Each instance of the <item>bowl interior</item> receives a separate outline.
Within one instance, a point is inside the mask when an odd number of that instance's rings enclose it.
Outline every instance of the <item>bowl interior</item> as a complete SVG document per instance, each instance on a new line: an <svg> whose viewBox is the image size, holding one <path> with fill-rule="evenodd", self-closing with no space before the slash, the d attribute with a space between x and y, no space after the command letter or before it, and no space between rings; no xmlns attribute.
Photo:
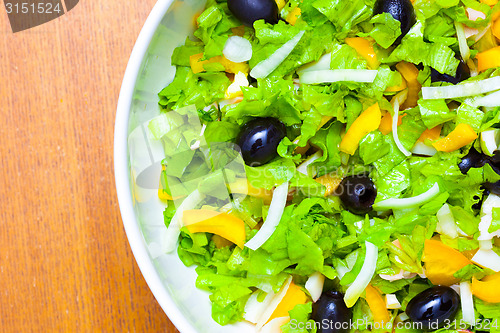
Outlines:
<svg viewBox="0 0 500 333"><path fill-rule="evenodd" d="M163 219L163 212L166 205L158 197L158 187L161 168L160 162L165 156L164 149L159 141L153 139L147 125L150 120L160 114L158 103L158 92L174 79L175 69L171 64L170 58L175 47L182 45L194 28L194 15L202 11L205 1L188 0L182 1L160 0L154 8L139 37L129 62L123 83L118 106L115 134L115 172L118 197L124 225L133 251L139 266L149 286L162 308L181 332L254 332L253 326L243 323L221 327L211 319L211 307L208 293L199 290L195 287L196 273L193 268L186 268L179 259L176 253L164 254L164 240L166 228Z"/></svg>

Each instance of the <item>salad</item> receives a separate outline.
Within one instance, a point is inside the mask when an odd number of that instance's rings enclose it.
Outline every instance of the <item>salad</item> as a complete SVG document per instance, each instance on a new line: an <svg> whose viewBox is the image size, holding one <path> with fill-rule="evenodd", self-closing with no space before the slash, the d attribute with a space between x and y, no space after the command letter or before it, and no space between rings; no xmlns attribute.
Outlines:
<svg viewBox="0 0 500 333"><path fill-rule="evenodd" d="M172 52L171 63L177 68L173 81L158 94L162 113L147 125L154 138L162 143L167 157L162 162L159 197L166 202L163 252L176 252L186 266L196 266L196 287L210 292L213 319L222 326L245 320L262 332L467 332L500 332L500 5L497 0L259 0L208 0L205 9L193 19L194 34Z"/></svg>

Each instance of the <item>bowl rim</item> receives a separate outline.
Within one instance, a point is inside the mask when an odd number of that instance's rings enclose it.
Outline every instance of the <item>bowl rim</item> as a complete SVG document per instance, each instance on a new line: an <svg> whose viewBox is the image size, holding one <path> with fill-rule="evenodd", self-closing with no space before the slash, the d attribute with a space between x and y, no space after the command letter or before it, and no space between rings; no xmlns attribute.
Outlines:
<svg viewBox="0 0 500 333"><path fill-rule="evenodd" d="M128 149L127 142L130 111L132 103L132 99L135 86L143 60L155 32L162 19L174 0L158 0L151 11L140 32L130 56L123 79L119 95L115 120L114 137L114 162L115 184L123 225L131 248L137 264L152 293L165 313L180 332L185 333L198 333L191 323L182 313L165 287L151 260L134 211L130 186L130 179Z"/></svg>

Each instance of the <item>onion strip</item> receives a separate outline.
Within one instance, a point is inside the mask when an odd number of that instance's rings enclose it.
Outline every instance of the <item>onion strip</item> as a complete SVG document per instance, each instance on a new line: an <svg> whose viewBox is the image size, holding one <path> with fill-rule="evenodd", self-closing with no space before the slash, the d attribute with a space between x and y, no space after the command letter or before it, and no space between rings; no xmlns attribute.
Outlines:
<svg viewBox="0 0 500 333"><path fill-rule="evenodd" d="M265 78L275 70L288 56L294 49L301 39L304 34L304 31L301 31L291 39L284 44L266 59L265 59L260 62L250 71L250 75L255 78Z"/></svg>
<svg viewBox="0 0 500 333"><path fill-rule="evenodd" d="M312 155L302 163L296 168L297 172L301 173L309 177L308 166L321 157L322 157L322 152L320 151L318 151ZM316 175L310 175L313 177Z"/></svg>
<svg viewBox="0 0 500 333"><path fill-rule="evenodd" d="M398 149L407 157L411 156L411 152L410 152L404 147L399 139L398 133L397 128L398 130L399 109L401 104L406 100L409 91L405 89L405 90L396 95L392 100L393 106L393 111L394 111L392 119L392 130L393 138L395 142Z"/></svg>
<svg viewBox="0 0 500 333"><path fill-rule="evenodd" d="M204 196L196 189L190 194L186 197L176 210L175 214L172 218L164 236L164 239L162 243L163 249L166 253L170 253L174 251L177 247L177 245L181 227L182 227L182 216L184 211L187 210L193 209L203 200Z"/></svg>
<svg viewBox="0 0 500 333"><path fill-rule="evenodd" d="M443 99L458 98L478 95L495 91L500 89L500 76L496 76L491 78L490 78L479 81L471 82L463 84L459 84L451 86L431 87L422 87L422 93L423 99Z"/></svg>
<svg viewBox="0 0 500 333"><path fill-rule="evenodd" d="M273 234L280 221L285 207L288 194L289 183L285 182L277 187L274 190L267 217L260 229L254 237L244 245L252 250L256 250L262 246Z"/></svg>
<svg viewBox="0 0 500 333"><path fill-rule="evenodd" d="M371 243L365 240L366 253L363 265L358 275L352 284L348 288L344 296L344 301L347 307L352 307L356 302L364 291L370 282L375 272L377 263L378 255L378 247Z"/></svg>
<svg viewBox="0 0 500 333"><path fill-rule="evenodd" d="M297 72L299 76L306 72L313 71L324 70L328 70L330 69L331 57L331 53L327 53L320 57L318 61L312 62L304 65L297 70Z"/></svg>
<svg viewBox="0 0 500 333"><path fill-rule="evenodd" d="M474 325L475 321L475 314L473 298L470 282L460 282L460 293L461 305L463 316L463 321L470 325Z"/></svg>
<svg viewBox="0 0 500 333"><path fill-rule="evenodd" d="M458 22L455 22L455 27L459 44L460 53L463 60L466 61L470 58L470 50L468 46L463 24Z"/></svg>
<svg viewBox="0 0 500 333"><path fill-rule="evenodd" d="M263 314L270 305L275 295L273 292L268 293L263 300L259 302L258 298L261 292L259 289L250 296L245 305L244 310L243 318L248 321L255 324L259 321Z"/></svg>
<svg viewBox="0 0 500 333"><path fill-rule="evenodd" d="M292 282L293 278L291 275L286 282L284 284L281 289L273 298L269 304L269 305L263 313L260 318L256 325L257 325L257 329L261 329L267 322L271 316L285 296Z"/></svg>
<svg viewBox="0 0 500 333"><path fill-rule="evenodd" d="M487 250L479 249L476 253L471 260L471 261L480 266L484 268L488 268L496 272L500 272L500 256L495 252L491 249L492 250Z"/></svg>
<svg viewBox="0 0 500 333"><path fill-rule="evenodd" d="M315 302L320 298L320 297L323 291L324 282L325 280L325 276L319 272L316 272L309 276L309 277L305 284L305 288L309 293L314 303Z"/></svg>
<svg viewBox="0 0 500 333"><path fill-rule="evenodd" d="M479 107L479 106L490 107L499 107L500 105L500 91L496 91L488 95L478 98L473 101L474 106Z"/></svg>
<svg viewBox="0 0 500 333"><path fill-rule="evenodd" d="M413 197L407 198L392 198L381 201L373 205L373 209L377 211L381 211L391 209L402 209L411 208L419 205L431 200L440 193L439 185L436 182L429 190L419 195Z"/></svg>

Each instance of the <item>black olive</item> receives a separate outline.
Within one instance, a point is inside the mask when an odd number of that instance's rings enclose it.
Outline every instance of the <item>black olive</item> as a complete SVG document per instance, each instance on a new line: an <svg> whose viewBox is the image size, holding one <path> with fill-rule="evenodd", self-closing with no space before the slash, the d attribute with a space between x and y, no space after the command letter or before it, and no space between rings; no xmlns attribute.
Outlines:
<svg viewBox="0 0 500 333"><path fill-rule="evenodd" d="M349 176L343 179L336 191L347 210L355 214L365 214L371 211L372 207L377 195L377 191L375 186L371 179L365 174Z"/></svg>
<svg viewBox="0 0 500 333"><path fill-rule="evenodd" d="M228 0L227 3L229 9L235 17L239 19L245 26L253 27L253 23L257 20L264 19L267 23L274 24L278 23L278 12L279 12L277 4L274 0Z"/></svg>
<svg viewBox="0 0 500 333"><path fill-rule="evenodd" d="M498 182L490 183L490 182L482 184L485 189L490 193L492 193L500 196L500 181L496 181Z"/></svg>
<svg viewBox="0 0 500 333"><path fill-rule="evenodd" d="M457 75L453 76L446 74L442 74L436 70L432 68L431 69L431 81L434 82L446 82L454 84L458 84L458 83L467 79L470 78L470 70L463 60L460 60L460 62L457 68L456 74Z"/></svg>
<svg viewBox="0 0 500 333"><path fill-rule="evenodd" d="M424 291L415 296L408 304L406 309L406 313L414 323L418 323L425 330L433 329L434 330L440 328L445 325L447 320L451 320L455 317L460 305L460 297L452 288L443 286L435 286Z"/></svg>
<svg viewBox="0 0 500 333"><path fill-rule="evenodd" d="M471 168L479 168L483 166L487 161L487 157L483 154L479 153L474 147L472 147L467 154L463 157L461 161L458 165L462 174L466 174L470 169Z"/></svg>
<svg viewBox="0 0 500 333"><path fill-rule="evenodd" d="M393 18L401 23L400 30L401 28L401 35L397 39L393 45L398 45L401 41L404 36L408 33L410 29L416 22L416 17L414 8L410 0L377 0L375 4L374 11L375 15L383 13L389 13Z"/></svg>
<svg viewBox="0 0 500 333"><path fill-rule="evenodd" d="M312 318L317 324L318 329L316 333L341 333L350 332L350 323L352 320L352 310L347 307L343 299L343 294L335 291L325 291L321 296L316 303L313 304L312 309Z"/></svg>
<svg viewBox="0 0 500 333"><path fill-rule="evenodd" d="M277 156L277 148L280 142L286 136L286 129L284 124L274 118L256 118L244 124L237 138L237 142L241 150L242 157L247 165L254 166L259 166L268 162Z"/></svg>

